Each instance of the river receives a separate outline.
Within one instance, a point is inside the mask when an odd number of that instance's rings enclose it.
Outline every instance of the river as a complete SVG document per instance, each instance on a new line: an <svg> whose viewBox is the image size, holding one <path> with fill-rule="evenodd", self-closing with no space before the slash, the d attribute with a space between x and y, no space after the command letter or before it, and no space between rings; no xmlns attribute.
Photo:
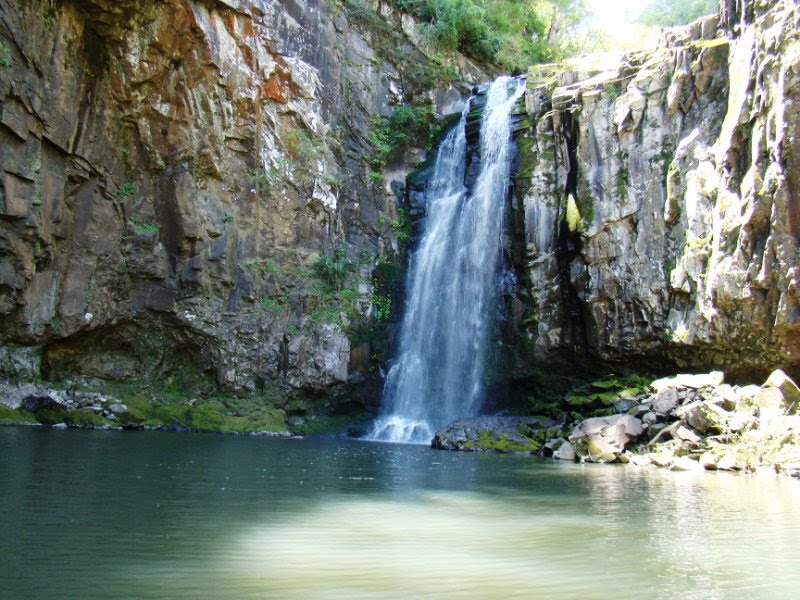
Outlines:
<svg viewBox="0 0 800 600"><path fill-rule="evenodd" d="M449 453L418 446L315 439L270 439L194 434L33 429L0 427L0 598L505 598L792 598L800 585L800 483L790 479L717 473L677 473L618 466L565 464L526 456Z"/></svg>

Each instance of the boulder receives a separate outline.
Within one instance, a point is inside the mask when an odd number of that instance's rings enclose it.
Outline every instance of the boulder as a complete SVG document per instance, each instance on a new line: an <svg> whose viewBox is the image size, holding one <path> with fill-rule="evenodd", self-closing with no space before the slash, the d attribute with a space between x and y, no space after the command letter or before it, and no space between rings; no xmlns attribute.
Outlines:
<svg viewBox="0 0 800 600"><path fill-rule="evenodd" d="M646 412L641 418L644 426L649 427L653 425L658 422L658 417L655 412Z"/></svg>
<svg viewBox="0 0 800 600"><path fill-rule="evenodd" d="M693 443L699 443L701 440L700 436L690 429L682 425L676 429L674 433L674 437L683 441Z"/></svg>
<svg viewBox="0 0 800 600"><path fill-rule="evenodd" d="M680 417L683 421L699 432L703 434L712 430L719 432L723 431L730 418L730 414L726 411L712 402L708 401L701 401L692 403L680 409L676 412L676 416Z"/></svg>
<svg viewBox="0 0 800 600"><path fill-rule="evenodd" d="M458 420L437 431L431 443L432 447L436 449L470 451L499 452L513 452L536 453L541 447L541 443L533 438L544 437L547 429L556 424L553 420L536 417L508 417L486 416L469 419Z"/></svg>
<svg viewBox="0 0 800 600"><path fill-rule="evenodd" d="M738 396L733 387L727 384L723 384L713 390L711 397L711 401L715 404L729 411L734 410L738 405Z"/></svg>
<svg viewBox="0 0 800 600"><path fill-rule="evenodd" d="M699 460L699 464L704 468L708 470L716 470L719 457L711 452L706 452L701 455Z"/></svg>
<svg viewBox="0 0 800 600"><path fill-rule="evenodd" d="M724 379L724 373L717 371L706 374L680 374L673 377L659 379L652 382L651 387L658 394L667 389L672 388L690 388L694 389L711 388L717 387L723 383Z"/></svg>
<svg viewBox="0 0 800 600"><path fill-rule="evenodd" d="M702 470L703 468L698 461L694 460L687 456L682 456L675 459L670 468L674 471L693 471Z"/></svg>
<svg viewBox="0 0 800 600"><path fill-rule="evenodd" d="M719 470L742 470L744 465L740 462L737 451L731 450L720 457L716 464L716 468Z"/></svg>
<svg viewBox="0 0 800 600"><path fill-rule="evenodd" d="M674 452L668 448L663 448L657 452L651 453L647 455L653 464L663 468L670 468L675 460Z"/></svg>
<svg viewBox="0 0 800 600"><path fill-rule="evenodd" d="M568 438L574 444L577 455L583 459L595 462L611 462L617 460L628 443L638 438L643 432L642 421L630 415L615 415L607 417L599 417L588 419L579 424Z"/></svg>
<svg viewBox="0 0 800 600"><path fill-rule="evenodd" d="M24 410L31 412L35 412L41 409L54 410L67 410L58 399L54 398L52 394L44 393L44 390L40 390L39 393L33 394L25 397L21 405Z"/></svg>
<svg viewBox="0 0 800 600"><path fill-rule="evenodd" d="M780 389L776 387L764 387L756 393L753 399L754 404L758 407L759 414L762 418L768 416L776 416L784 413L787 406L786 398Z"/></svg>
<svg viewBox="0 0 800 600"><path fill-rule="evenodd" d="M663 415L667 415L679 405L679 397L677 389L674 387L669 387L658 393L655 399L652 403L652 408L655 412Z"/></svg>
<svg viewBox="0 0 800 600"><path fill-rule="evenodd" d="M769 377L764 385L764 388L774 388L780 390L785 400L788 409L795 413L800 402L800 389L794 381L783 371L779 369L773 372Z"/></svg>
<svg viewBox="0 0 800 600"><path fill-rule="evenodd" d="M753 415L748 412L742 411L737 411L732 414L728 424L728 428L731 432L738 433L754 428L757 424L757 420Z"/></svg>
<svg viewBox="0 0 800 600"><path fill-rule="evenodd" d="M627 454L628 460L628 464L635 466L650 466L652 463L652 461L648 455Z"/></svg>
<svg viewBox="0 0 800 600"><path fill-rule="evenodd" d="M554 451L553 456L555 458L561 460L573 461L576 460L577 456L575 448L573 444L567 441L565 441L559 448Z"/></svg>

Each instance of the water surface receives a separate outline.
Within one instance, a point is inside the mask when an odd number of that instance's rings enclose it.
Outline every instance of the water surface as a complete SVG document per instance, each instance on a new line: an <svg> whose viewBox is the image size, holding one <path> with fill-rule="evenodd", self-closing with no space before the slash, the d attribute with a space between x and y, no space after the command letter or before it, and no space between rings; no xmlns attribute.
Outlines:
<svg viewBox="0 0 800 600"><path fill-rule="evenodd" d="M434 451L425 447L329 440L283 440L191 434L67 431L0 428L0 598L604 598L794 598L800 581L800 485L794 480L725 474L675 473L609 466L556 463L524 456L467 454Z"/></svg>

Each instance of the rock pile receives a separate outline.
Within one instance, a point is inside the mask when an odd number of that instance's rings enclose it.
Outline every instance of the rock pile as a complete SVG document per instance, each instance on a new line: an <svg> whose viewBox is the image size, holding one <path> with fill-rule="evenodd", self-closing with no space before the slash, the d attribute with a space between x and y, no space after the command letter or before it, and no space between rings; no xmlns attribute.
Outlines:
<svg viewBox="0 0 800 600"><path fill-rule="evenodd" d="M19 409L32 413L36 413L42 410L49 411L54 417L58 415L65 417L71 411L85 410L94 413L99 418L109 422L100 424L99 420L90 426L103 429L115 428L114 423L120 415L126 414L128 410L126 405L113 397L94 392L71 390L59 390L27 383L17 384L5 382L0 382L0 395L3 405L11 409ZM33 422L29 424L39 424Z"/></svg>
<svg viewBox="0 0 800 600"><path fill-rule="evenodd" d="M653 381L647 394L637 398L637 403L624 414L588 419L577 424L567 440L550 440L554 457L592 462L620 462L638 465L654 465L675 470L703 469L753 472L762 468L797 476L800 472L800 389L782 370L774 371L762 386L750 385L742 387L725 384L723 375L720 371L701 375L684 375Z"/></svg>
<svg viewBox="0 0 800 600"><path fill-rule="evenodd" d="M614 391L568 396L564 401L567 407L607 407L593 410L596 416L584 418L577 412L564 412L559 420L542 417L481 417L456 421L438 432L431 443L434 448L453 450L533 453L565 460L587 462L615 462L641 466L653 465L674 470L721 470L750 472L766 470L800 477L800 389L784 371L777 370L761 385L736 386L724 383L724 373L683 374L654 381L644 388L624 388L625 380L609 379L592 383L589 390L621 388Z"/></svg>

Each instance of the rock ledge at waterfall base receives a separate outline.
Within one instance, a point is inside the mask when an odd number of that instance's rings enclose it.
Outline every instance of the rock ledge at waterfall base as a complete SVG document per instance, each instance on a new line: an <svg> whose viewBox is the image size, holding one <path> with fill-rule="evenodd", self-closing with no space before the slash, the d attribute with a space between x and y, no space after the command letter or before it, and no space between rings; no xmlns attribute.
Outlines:
<svg viewBox="0 0 800 600"><path fill-rule="evenodd" d="M696 470L720 470L748 472L772 472L800 477L800 387L781 370L775 370L763 385L738 386L724 383L724 373L684 374L653 381L645 391L632 398L623 391L618 399L606 403L619 411L613 414L571 421L565 412L559 421L538 417L483 417L456 421L437 433L432 443L433 448L478 451L509 452L525 451L564 460L605 463L616 462L638 467L655 466L677 471Z"/></svg>

